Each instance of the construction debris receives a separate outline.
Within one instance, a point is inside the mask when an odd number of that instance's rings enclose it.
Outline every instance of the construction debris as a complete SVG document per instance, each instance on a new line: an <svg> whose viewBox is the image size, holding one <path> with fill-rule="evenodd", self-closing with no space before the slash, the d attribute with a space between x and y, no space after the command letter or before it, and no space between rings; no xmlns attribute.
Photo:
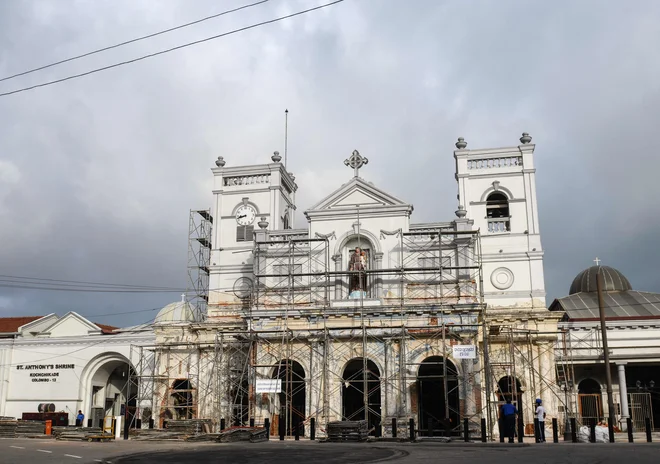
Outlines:
<svg viewBox="0 0 660 464"><path fill-rule="evenodd" d="M359 442L367 440L369 431L367 420L362 420L360 421L335 421L327 423L327 431L328 437L326 441L335 442L343 442L348 441Z"/></svg>
<svg viewBox="0 0 660 464"><path fill-rule="evenodd" d="M20 437L29 437L34 436L45 435L45 421L21 420L17 420L16 435Z"/></svg>
<svg viewBox="0 0 660 464"><path fill-rule="evenodd" d="M16 436L17 421L16 418L10 417L0 417L0 438L15 438Z"/></svg>
<svg viewBox="0 0 660 464"><path fill-rule="evenodd" d="M212 420L208 419L191 419L187 420L172 420L167 422L166 429L173 432L179 432L188 435L206 433L211 433L212 429Z"/></svg>

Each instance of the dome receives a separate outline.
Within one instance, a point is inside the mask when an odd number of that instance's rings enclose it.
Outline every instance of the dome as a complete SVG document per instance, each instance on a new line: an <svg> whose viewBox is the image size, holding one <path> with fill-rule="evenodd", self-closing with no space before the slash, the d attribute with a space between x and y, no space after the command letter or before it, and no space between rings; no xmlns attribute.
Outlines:
<svg viewBox="0 0 660 464"><path fill-rule="evenodd" d="M196 322L195 311L192 305L184 300L185 297L182 297L182 301L175 302L167 305L159 311L154 321L157 324L171 324L185 322Z"/></svg>
<svg viewBox="0 0 660 464"><path fill-rule="evenodd" d="M608 292L619 292L632 290L632 286L626 277L619 271L609 266L593 266L578 274L572 282L569 292L570 295L582 292L597 292L597 276L598 268L600 267L603 280L603 291Z"/></svg>

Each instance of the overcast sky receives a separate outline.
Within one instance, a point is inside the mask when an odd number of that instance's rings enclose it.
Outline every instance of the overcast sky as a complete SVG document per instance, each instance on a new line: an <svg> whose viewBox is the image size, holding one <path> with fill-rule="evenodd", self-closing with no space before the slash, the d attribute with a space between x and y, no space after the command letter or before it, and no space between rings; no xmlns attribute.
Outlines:
<svg viewBox="0 0 660 464"><path fill-rule="evenodd" d="M574 276L597 257L626 274L635 289L660 292L658 276L660 221L659 140L660 104L660 1L532 1L349 0L329 8L86 77L0 98L0 274L4 275L175 287L186 287L188 210L210 208L213 162L221 154L229 165L267 162L274 149L283 152L283 110L289 108L289 165L299 185L298 208L302 211L352 177L342 162L355 148L370 159L361 176L415 206L413 222L450 221L457 206L453 153L456 137L464 136L470 149L516 145L523 130L530 133L536 146L537 180L548 302L566 294ZM38 66L174 26L254 1L96 0L4 0L0 2L0 78ZM178 294L114 294L31 290L0 287L0 315L37 315L74 310L98 322L125 325L152 320L156 311L145 311L179 299ZM266 4L131 45L0 83L1 93L132 58L324 3L310 0L271 0Z"/></svg>

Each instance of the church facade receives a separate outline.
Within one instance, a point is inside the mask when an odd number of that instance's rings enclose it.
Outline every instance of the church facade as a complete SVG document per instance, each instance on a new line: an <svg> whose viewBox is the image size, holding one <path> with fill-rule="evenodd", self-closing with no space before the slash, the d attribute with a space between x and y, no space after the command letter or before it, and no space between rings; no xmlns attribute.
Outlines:
<svg viewBox="0 0 660 464"><path fill-rule="evenodd" d="M463 433L465 425L475 434L483 417L496 436L498 404L510 397L518 404L527 423L532 422L533 398L543 397L550 415L556 412L558 395L553 386L557 315L546 309L543 264L535 181L534 148L529 135L524 133L517 145L503 148L470 150L460 137L454 152L458 190L455 218L431 223L414 222L413 206L366 180L361 174L369 160L355 150L344 162L350 179L304 212L307 224L295 226L297 184L277 152L264 164L235 167L220 157L213 168L214 188L209 220L212 224L208 263L209 283L207 312L202 319L156 324L155 378L154 396L161 419L201 417L232 424L262 423L268 417L273 433L306 434L313 417L320 434L329 420L367 420L373 435L392 435L393 418L404 428L412 417L420 433Z"/></svg>

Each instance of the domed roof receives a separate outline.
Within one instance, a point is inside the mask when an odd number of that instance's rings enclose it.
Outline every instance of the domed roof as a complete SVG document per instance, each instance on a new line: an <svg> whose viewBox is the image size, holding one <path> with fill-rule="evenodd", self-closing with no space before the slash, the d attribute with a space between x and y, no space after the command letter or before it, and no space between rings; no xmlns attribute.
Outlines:
<svg viewBox="0 0 660 464"><path fill-rule="evenodd" d="M155 318L154 323L159 324L171 324L185 322L196 322L195 311L192 305L185 301L185 296L183 296L181 301L176 302L169 304L160 310Z"/></svg>
<svg viewBox="0 0 660 464"><path fill-rule="evenodd" d="M597 272L600 267L603 280L603 291L608 292L619 292L632 290L632 286L626 277L620 271L608 266L600 266L596 265L589 268L583 271L576 276L571 285L569 292L570 295L582 292L597 292Z"/></svg>

